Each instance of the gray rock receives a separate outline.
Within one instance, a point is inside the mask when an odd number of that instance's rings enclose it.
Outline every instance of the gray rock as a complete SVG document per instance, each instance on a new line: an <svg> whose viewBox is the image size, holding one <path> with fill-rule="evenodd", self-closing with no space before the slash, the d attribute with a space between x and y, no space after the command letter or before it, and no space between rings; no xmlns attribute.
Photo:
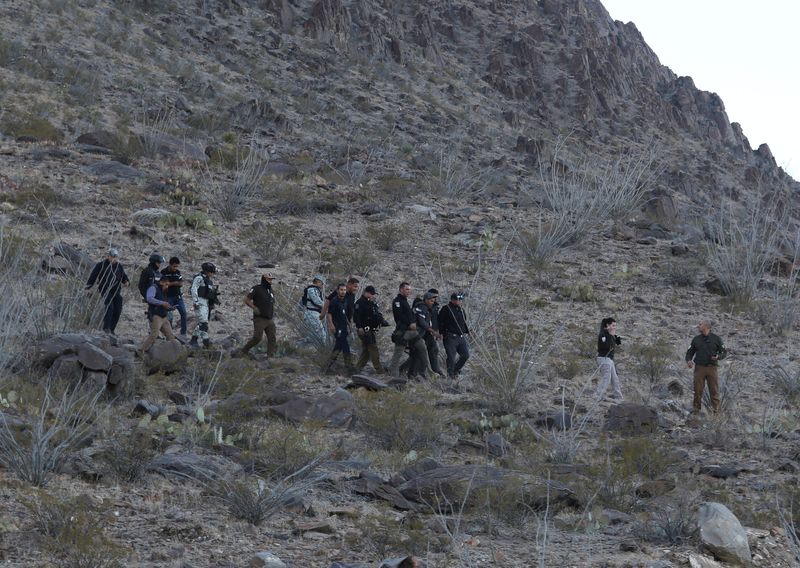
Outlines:
<svg viewBox="0 0 800 568"><path fill-rule="evenodd" d="M188 352L181 343L176 340L160 340L155 342L145 355L144 362L148 374L152 374L159 371L168 373L178 371L183 367L188 356Z"/></svg>
<svg viewBox="0 0 800 568"><path fill-rule="evenodd" d="M111 160L98 162L86 166L85 171L89 174L101 178L105 181L126 180L133 180L145 177L145 174L139 170L116 161Z"/></svg>
<svg viewBox="0 0 800 568"><path fill-rule="evenodd" d="M105 389L107 386L108 377L107 373L99 371L86 371L83 381L92 385L97 390Z"/></svg>
<svg viewBox="0 0 800 568"><path fill-rule="evenodd" d="M189 452L172 452L168 452L152 459L146 466L146 470L164 475L173 475L184 478L196 479L205 481L233 476L241 470L240 466L223 457L212 455L201 455Z"/></svg>
<svg viewBox="0 0 800 568"><path fill-rule="evenodd" d="M346 388L357 388L362 387L372 391L381 391L389 388L386 383L374 377L360 374L356 374L351 377L351 381Z"/></svg>
<svg viewBox="0 0 800 568"><path fill-rule="evenodd" d="M111 150L120 146L120 140L116 135L108 131L103 130L99 130L81 134L75 141L79 144L83 144L95 147L99 147L104 149Z"/></svg>
<svg viewBox="0 0 800 568"><path fill-rule="evenodd" d="M383 560L379 568L415 568L418 566L416 560L411 556L404 556L406 557L390 558L392 559Z"/></svg>
<svg viewBox="0 0 800 568"><path fill-rule="evenodd" d="M205 162L208 158L203 148L179 138L165 134L149 134L147 140L147 145L155 149L156 152L165 157L181 156L200 161Z"/></svg>
<svg viewBox="0 0 800 568"><path fill-rule="evenodd" d="M701 555L689 554L689 564L690 568L725 568L722 564L710 558Z"/></svg>
<svg viewBox="0 0 800 568"><path fill-rule="evenodd" d="M487 436L486 441L489 455L499 458L505 456L509 451L511 446L500 433L492 433Z"/></svg>
<svg viewBox="0 0 800 568"><path fill-rule="evenodd" d="M725 506L719 503L707 502L701 505L698 512L698 524L700 540L705 547L719 560L742 566L751 566L751 555L746 531L733 513Z"/></svg>
<svg viewBox="0 0 800 568"><path fill-rule="evenodd" d="M535 425L544 427L548 429L566 430L571 428L571 416L570 412L559 410L554 410L538 415L535 419Z"/></svg>
<svg viewBox="0 0 800 568"><path fill-rule="evenodd" d="M80 363L76 354L69 354L61 356L57 359L50 368L49 375L53 379L65 381L71 383L79 383L83 378L83 367Z"/></svg>
<svg viewBox="0 0 800 568"><path fill-rule="evenodd" d="M731 477L736 477L741 472L746 469L738 465L732 464L723 465L719 464L709 464L707 465L702 465L699 470L699 473L720 479L727 479Z"/></svg>
<svg viewBox="0 0 800 568"><path fill-rule="evenodd" d="M610 407L606 416L605 428L607 431L618 432L625 435L639 435L643 433L654 432L658 424L658 414L655 409L647 406L631 403L622 403Z"/></svg>
<svg viewBox="0 0 800 568"><path fill-rule="evenodd" d="M269 552L258 552L250 562L249 565L252 568L286 568L286 564L275 555Z"/></svg>
<svg viewBox="0 0 800 568"><path fill-rule="evenodd" d="M140 399L136 404L132 412L136 415L142 415L146 414L150 415L153 419L157 418L162 412L162 408L158 405L151 403L144 399Z"/></svg>
<svg viewBox="0 0 800 568"><path fill-rule="evenodd" d="M104 351L90 343L84 343L78 347L78 352L77 354L79 362L87 369L93 371L99 371L108 372L113 364L113 357Z"/></svg>

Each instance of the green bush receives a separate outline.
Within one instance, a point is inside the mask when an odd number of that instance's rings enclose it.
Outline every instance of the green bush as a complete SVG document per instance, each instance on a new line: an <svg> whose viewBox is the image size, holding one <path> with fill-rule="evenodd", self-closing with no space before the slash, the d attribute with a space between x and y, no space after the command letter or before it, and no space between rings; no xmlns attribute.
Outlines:
<svg viewBox="0 0 800 568"><path fill-rule="evenodd" d="M413 450L420 451L428 451L438 444L444 429L444 419L434 403L434 397L426 396L414 396L407 392L385 391L378 393L366 393L356 398L356 415L365 435L385 450L405 452Z"/></svg>
<svg viewBox="0 0 800 568"><path fill-rule="evenodd" d="M43 117L34 115L29 113L23 114L7 114L0 123L0 129L12 136L17 137L30 137L38 140L56 142L62 142L64 137L62 132L53 125L50 121Z"/></svg>
<svg viewBox="0 0 800 568"><path fill-rule="evenodd" d="M379 225L372 225L367 228L366 233L368 240L375 244L379 250L386 251L390 251L403 241L406 232L404 227L398 223L394 222L389 222Z"/></svg>

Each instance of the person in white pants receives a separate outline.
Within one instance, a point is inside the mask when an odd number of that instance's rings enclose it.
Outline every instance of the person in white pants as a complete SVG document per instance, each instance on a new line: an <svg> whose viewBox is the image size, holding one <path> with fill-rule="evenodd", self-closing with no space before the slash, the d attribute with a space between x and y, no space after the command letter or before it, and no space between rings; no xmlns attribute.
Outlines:
<svg viewBox="0 0 800 568"><path fill-rule="evenodd" d="M608 317L601 320L601 330L598 337L597 358L599 369L600 378L596 394L598 400L603 398L610 384L612 388L613 396L620 401L624 400L621 390L619 377L618 377L614 361L614 354L616 346L621 345L622 341L620 337L616 335L617 322L614 318Z"/></svg>

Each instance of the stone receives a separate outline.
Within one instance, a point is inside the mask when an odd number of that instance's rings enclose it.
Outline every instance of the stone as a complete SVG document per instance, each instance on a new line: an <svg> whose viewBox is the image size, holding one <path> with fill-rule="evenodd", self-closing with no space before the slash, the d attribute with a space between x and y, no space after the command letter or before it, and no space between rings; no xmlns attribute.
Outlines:
<svg viewBox="0 0 800 568"><path fill-rule="evenodd" d="M488 434L486 441L488 452L490 456L498 458L505 456L509 451L511 446L500 433L495 433Z"/></svg>
<svg viewBox="0 0 800 568"><path fill-rule="evenodd" d="M111 150L120 147L120 141L118 137L109 131L99 130L81 134L76 140L76 143Z"/></svg>
<svg viewBox="0 0 800 568"><path fill-rule="evenodd" d="M351 389L363 387L371 391L381 391L389 388L386 383L376 378L360 374L356 374L351 377L351 381L345 388Z"/></svg>
<svg viewBox="0 0 800 568"><path fill-rule="evenodd" d="M411 510L416 509L416 505L407 499L393 486L387 483L379 476L371 472L366 471L362 471L359 477L350 483L350 488L356 493L387 501L396 508L402 510Z"/></svg>
<svg viewBox="0 0 800 568"><path fill-rule="evenodd" d="M249 564L249 567L254 568L287 568L287 565L278 557L272 553L268 552L257 552Z"/></svg>
<svg viewBox="0 0 800 568"><path fill-rule="evenodd" d="M145 174L140 170L116 161L111 160L109 161L101 161L85 166L85 171L90 175L96 176L105 182L123 181L127 181L139 179L145 177Z"/></svg>
<svg viewBox="0 0 800 568"><path fill-rule="evenodd" d="M150 415L153 419L157 418L162 412L163 408L158 405L151 403L144 399L142 399L137 401L131 414L138 415L142 415L146 414Z"/></svg>
<svg viewBox="0 0 800 568"><path fill-rule="evenodd" d="M144 359L144 363L148 374L152 374L160 371L168 373L178 371L183 367L188 356L188 352L181 343L176 340L158 340L153 345L145 354Z"/></svg>
<svg viewBox="0 0 800 568"><path fill-rule="evenodd" d="M683 243L673 244L671 247L671 254L674 256L682 256L688 254L690 250L689 246Z"/></svg>
<svg viewBox="0 0 800 568"><path fill-rule="evenodd" d="M699 466L699 473L720 479L727 479L731 477L736 477L741 472L746 469L740 466L732 464L725 465L713 464Z"/></svg>
<svg viewBox="0 0 800 568"><path fill-rule="evenodd" d="M113 357L104 351L95 346L90 343L84 343L78 347L78 361L87 369L93 371L99 371L108 372L113 364Z"/></svg>
<svg viewBox="0 0 800 568"><path fill-rule="evenodd" d="M689 564L690 568L726 568L722 564L710 558L701 555L689 554Z"/></svg>
<svg viewBox="0 0 800 568"><path fill-rule="evenodd" d="M751 555L746 531L733 513L723 504L712 502L706 502L700 505L698 512L698 522L699 536L702 543L718 560L745 567L751 565Z"/></svg>
<svg viewBox="0 0 800 568"><path fill-rule="evenodd" d="M658 413L654 408L633 403L623 403L611 406L608 410L604 427L606 431L618 432L624 435L639 435L643 433L650 433L656 430L658 423Z"/></svg>
<svg viewBox="0 0 800 568"><path fill-rule="evenodd" d="M147 145L152 148L160 155L166 157L182 156L194 160L204 162L209 159L203 148L180 138L166 134L154 134L150 133L147 138Z"/></svg>
<svg viewBox="0 0 800 568"><path fill-rule="evenodd" d="M105 372L97 371L86 371L84 375L83 382L90 384L98 391L107 387L108 376Z"/></svg>
<svg viewBox="0 0 800 568"><path fill-rule="evenodd" d="M295 534L303 534L309 532L313 532L331 535L336 533L336 527L333 520L317 520L319 521L300 522L296 522L294 529Z"/></svg>
<svg viewBox="0 0 800 568"><path fill-rule="evenodd" d="M549 429L566 430L571 428L571 422L572 418L570 413L563 410L551 410L537 416L534 421L537 426L541 426Z"/></svg>
<svg viewBox="0 0 800 568"><path fill-rule="evenodd" d="M644 482L636 488L635 492L638 497L645 499L647 499L660 496L670 492L675 489L676 483L672 480L661 479Z"/></svg>
<svg viewBox="0 0 800 568"><path fill-rule="evenodd" d="M172 215L171 211L159 208L147 208L145 209L137 210L132 215L134 220L138 223L144 225L154 225L161 219Z"/></svg>
<svg viewBox="0 0 800 568"><path fill-rule="evenodd" d="M416 560L413 556L406 556L404 557L400 557L383 560L379 567L380 568L418 568L418 564Z"/></svg>
<svg viewBox="0 0 800 568"><path fill-rule="evenodd" d="M49 369L49 377L58 380L62 380L71 383L79 383L83 378L83 368L78 359L78 356L74 354L60 356Z"/></svg>

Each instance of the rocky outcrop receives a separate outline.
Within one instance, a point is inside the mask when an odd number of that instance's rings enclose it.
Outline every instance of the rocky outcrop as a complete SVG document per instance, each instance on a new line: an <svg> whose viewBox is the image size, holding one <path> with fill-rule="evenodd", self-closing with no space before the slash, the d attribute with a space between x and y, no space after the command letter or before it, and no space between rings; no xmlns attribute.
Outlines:
<svg viewBox="0 0 800 568"><path fill-rule="evenodd" d="M733 513L725 506L719 503L709 502L701 504L698 513L698 526L700 539L703 545L718 559L735 565L747 567L751 565L751 555L746 531Z"/></svg>

